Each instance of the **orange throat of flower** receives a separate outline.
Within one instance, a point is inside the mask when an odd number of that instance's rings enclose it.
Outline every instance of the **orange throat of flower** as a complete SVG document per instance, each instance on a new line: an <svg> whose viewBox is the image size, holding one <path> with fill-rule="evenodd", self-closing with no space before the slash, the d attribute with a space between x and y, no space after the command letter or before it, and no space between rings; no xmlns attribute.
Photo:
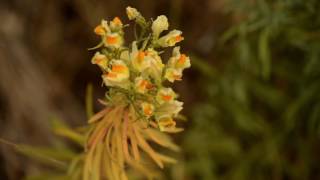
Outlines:
<svg viewBox="0 0 320 180"><path fill-rule="evenodd" d="M184 38L180 35L179 35L175 37L175 42L177 43L183 40Z"/></svg>
<svg viewBox="0 0 320 180"><path fill-rule="evenodd" d="M109 44L113 45L118 43L118 41L117 37L107 36L106 38L106 42Z"/></svg>

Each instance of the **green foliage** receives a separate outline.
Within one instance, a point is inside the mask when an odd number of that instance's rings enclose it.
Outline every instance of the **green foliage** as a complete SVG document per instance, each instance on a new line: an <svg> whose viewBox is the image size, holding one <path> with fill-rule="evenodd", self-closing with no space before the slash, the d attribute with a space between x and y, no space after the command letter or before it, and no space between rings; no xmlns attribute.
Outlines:
<svg viewBox="0 0 320 180"><path fill-rule="evenodd" d="M26 180L44 180L42 179L51 180L76 180L81 179L84 160L84 154L82 149L85 145L86 135L86 130L89 127L82 127L73 129L66 124L62 120L56 119L52 119L52 129L55 134L59 136L68 140L74 144L78 145L81 149L74 148L59 140L59 144L63 144L58 147L36 147L25 145L13 145L16 150L17 151L39 162L44 163L52 169L45 171L39 174L26 176ZM93 88L91 84L88 84L86 90L86 112L88 118L92 117L93 113Z"/></svg>
<svg viewBox="0 0 320 180"><path fill-rule="evenodd" d="M320 179L319 159L320 111L319 97L320 85L320 13L320 0L262 0L250 1L232 0L228 8L228 13L238 20L229 30L222 35L219 56L224 62L217 65L210 65L205 61L196 57L192 58L194 67L198 69L203 75L200 82L204 87L205 100L194 107L192 124L184 140L184 149L186 153L186 174L196 179L234 179L238 180L255 179ZM228 54L221 51L228 50Z"/></svg>
<svg viewBox="0 0 320 180"><path fill-rule="evenodd" d="M70 127L63 121L59 119L55 118L51 122L52 126L52 130L54 134L64 139L60 139L56 139L57 143L53 146L34 146L22 144L16 144L0 139L0 143L2 143L10 146L19 153L24 155L41 164L42 164L42 172L40 173L28 175L25 179L28 180L76 180L81 179L84 160L84 154L82 149L85 145L87 127L82 127L74 129ZM92 99L93 89L91 84L88 84L86 91L86 103L87 117L91 117L93 114L93 101ZM70 143L78 146L76 147L70 146ZM62 140L65 139L68 140L68 143ZM47 166L49 169L45 170Z"/></svg>
<svg viewBox="0 0 320 180"><path fill-rule="evenodd" d="M1 143L11 146L14 150L21 154L26 156L39 163L42 165L42 169L41 173L30 175L25 178L27 180L44 180L42 179L51 180L62 180L79 179L81 174L81 170L82 168L80 163L83 159L82 152L79 152L59 141L58 145L49 147L47 146L35 146L20 144L16 144L0 139ZM63 126L61 132L68 132L66 133L62 133L63 136L68 138L78 144L79 140L73 137L68 134L77 134L78 132L70 130L72 129L65 130L66 126ZM55 123L63 124L61 121L55 120ZM55 127L56 130L58 130L62 127ZM60 133L57 135L61 135Z"/></svg>

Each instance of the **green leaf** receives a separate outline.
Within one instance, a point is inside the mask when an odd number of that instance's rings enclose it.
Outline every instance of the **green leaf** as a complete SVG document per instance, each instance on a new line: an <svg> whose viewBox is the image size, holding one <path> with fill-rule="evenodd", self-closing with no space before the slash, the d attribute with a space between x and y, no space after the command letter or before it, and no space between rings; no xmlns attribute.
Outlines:
<svg viewBox="0 0 320 180"><path fill-rule="evenodd" d="M82 146L84 145L85 140L85 136L68 127L67 125L60 120L56 119L55 118L52 122L53 128L54 133L63 137L65 137L77 143Z"/></svg>
<svg viewBox="0 0 320 180"><path fill-rule="evenodd" d="M0 142L4 144L8 145L18 152L36 160L39 162L49 165L57 167L64 169L68 166L67 165L63 160L69 159L73 157L73 154L67 151L63 151L60 149L55 149L44 147L37 147L26 145L15 144L11 142L9 142L3 139L0 139Z"/></svg>
<svg viewBox="0 0 320 180"><path fill-rule="evenodd" d="M264 79L270 79L271 63L269 43L269 36L270 32L269 28L267 28L260 33L258 43L259 41L258 48L259 54L259 59L261 63L261 73Z"/></svg>

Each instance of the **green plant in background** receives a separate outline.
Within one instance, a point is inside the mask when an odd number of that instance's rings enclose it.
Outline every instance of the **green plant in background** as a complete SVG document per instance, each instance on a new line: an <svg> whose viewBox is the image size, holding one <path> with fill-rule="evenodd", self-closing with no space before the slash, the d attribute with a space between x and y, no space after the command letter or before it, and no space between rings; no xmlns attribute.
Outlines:
<svg viewBox="0 0 320 180"><path fill-rule="evenodd" d="M135 8L127 7L128 19L134 21L135 41L126 46L123 29L129 25L123 25L121 19L116 17L110 22L104 20L94 29L95 33L101 37L101 43L90 50L98 50L90 61L101 69L103 83L108 89L103 100L99 100L104 107L101 111L93 115L92 105L92 87L88 85L87 103L88 125L77 129L72 129L61 121L53 121L53 129L55 133L70 140L80 146L74 150L63 143L59 142L56 148L44 147L34 147L22 145L13 145L18 151L55 167L56 169L50 169L47 173L43 173L39 176L28 177L28 179L66 179L101 180L105 179L112 180L123 180L133 177L130 172L139 173L151 180L160 174L148 160L153 160L158 167L164 168L164 163L176 163L175 159L158 152L160 147L179 152L179 148L166 133L177 133L184 129L176 127L175 121L181 117L180 113L183 103L177 100L178 95L170 88L171 83L182 80L183 70L190 67L190 61L189 57L180 52L180 47L175 45L184 39L180 30L173 30L164 35L160 35L170 27L165 15L158 16L154 21L147 21ZM161 55L168 47L173 47L172 55L167 61L163 61ZM158 149L152 148L151 143L159 145Z"/></svg>
<svg viewBox="0 0 320 180"><path fill-rule="evenodd" d="M207 99L195 107L191 126L185 138L183 147L186 152L186 172L188 179L234 179L238 180L257 179L319 179L320 121L320 99L319 95L320 89L320 1L314 0L276 0L272 1L266 0L243 1L231 0L228 4L228 11L236 20L235 25L222 35L219 49L219 53L222 63L216 66L209 65L200 59L193 58L194 65L203 75L200 84L207 84L203 92Z"/></svg>

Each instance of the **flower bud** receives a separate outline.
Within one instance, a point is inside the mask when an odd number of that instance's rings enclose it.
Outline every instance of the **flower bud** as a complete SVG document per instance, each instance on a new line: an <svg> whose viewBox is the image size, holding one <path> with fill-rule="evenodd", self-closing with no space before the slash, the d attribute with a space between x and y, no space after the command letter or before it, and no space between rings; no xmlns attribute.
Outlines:
<svg viewBox="0 0 320 180"><path fill-rule="evenodd" d="M133 20L137 18L139 15L140 17L140 12L136 11L138 10L129 6L126 8L127 17L128 15L129 20Z"/></svg>

